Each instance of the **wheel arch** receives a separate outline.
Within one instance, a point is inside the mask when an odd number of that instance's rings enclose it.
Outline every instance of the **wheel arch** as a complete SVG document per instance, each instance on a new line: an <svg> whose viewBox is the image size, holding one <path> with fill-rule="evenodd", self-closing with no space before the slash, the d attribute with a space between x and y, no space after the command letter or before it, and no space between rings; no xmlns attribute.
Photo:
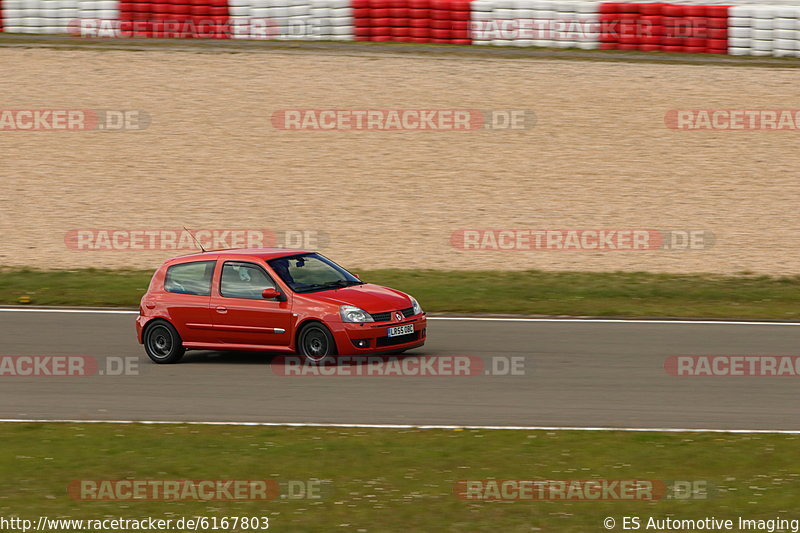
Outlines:
<svg viewBox="0 0 800 533"><path fill-rule="evenodd" d="M337 353L339 352L339 347L336 336L333 329L320 318L314 317L305 317L296 324L292 341L291 349L297 352L299 345L299 336L305 326L313 322L318 323L326 328L331 333Z"/></svg>

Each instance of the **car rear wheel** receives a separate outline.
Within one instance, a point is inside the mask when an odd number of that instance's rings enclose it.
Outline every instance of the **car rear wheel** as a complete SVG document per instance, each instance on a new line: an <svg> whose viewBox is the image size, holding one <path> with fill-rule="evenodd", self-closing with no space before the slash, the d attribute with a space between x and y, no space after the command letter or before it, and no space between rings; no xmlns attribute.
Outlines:
<svg viewBox="0 0 800 533"><path fill-rule="evenodd" d="M173 326L167 322L162 320L156 320L147 327L144 334L144 343L145 351L152 361L159 364L169 364L178 362L185 353L180 336Z"/></svg>
<svg viewBox="0 0 800 533"><path fill-rule="evenodd" d="M336 354L336 347L334 339L331 333L322 323L312 322L307 324L302 328L298 337L298 352L305 357L307 362L316 363L320 362L326 357L331 356Z"/></svg>

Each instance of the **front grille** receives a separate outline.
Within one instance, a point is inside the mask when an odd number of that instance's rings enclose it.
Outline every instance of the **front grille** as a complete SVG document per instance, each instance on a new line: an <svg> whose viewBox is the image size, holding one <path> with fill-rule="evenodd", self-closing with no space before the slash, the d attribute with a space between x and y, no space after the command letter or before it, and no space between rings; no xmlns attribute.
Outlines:
<svg viewBox="0 0 800 533"><path fill-rule="evenodd" d="M419 332L414 332L409 334L393 337L380 337L376 339L376 346L379 347L391 346L395 345L402 344L418 340L419 336Z"/></svg>
<svg viewBox="0 0 800 533"><path fill-rule="evenodd" d="M393 314L395 311L390 312L376 313L370 315L375 322L393 321ZM414 315L413 307L409 307L411 308L404 309L400 311L406 319Z"/></svg>

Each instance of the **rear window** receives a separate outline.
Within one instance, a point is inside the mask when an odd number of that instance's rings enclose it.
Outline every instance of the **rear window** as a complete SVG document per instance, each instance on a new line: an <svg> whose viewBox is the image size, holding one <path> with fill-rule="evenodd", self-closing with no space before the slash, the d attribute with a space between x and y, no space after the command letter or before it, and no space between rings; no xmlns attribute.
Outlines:
<svg viewBox="0 0 800 533"><path fill-rule="evenodd" d="M178 264L169 267L166 274L164 288L166 292L184 294L210 296L211 292L211 285L214 268L216 261L202 261Z"/></svg>

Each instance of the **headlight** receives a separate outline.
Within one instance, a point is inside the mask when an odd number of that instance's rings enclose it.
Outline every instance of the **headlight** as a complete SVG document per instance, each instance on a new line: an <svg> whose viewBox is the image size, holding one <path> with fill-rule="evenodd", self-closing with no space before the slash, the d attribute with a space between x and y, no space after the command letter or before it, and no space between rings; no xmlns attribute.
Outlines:
<svg viewBox="0 0 800 533"><path fill-rule="evenodd" d="M422 309L420 305L415 298L411 297L412 304L413 308L413 311L414 315L420 314L423 312Z"/></svg>
<svg viewBox="0 0 800 533"><path fill-rule="evenodd" d="M374 321L371 316L363 310L357 307L348 305L342 305L340 308L340 314L343 322L355 323L372 322Z"/></svg>

